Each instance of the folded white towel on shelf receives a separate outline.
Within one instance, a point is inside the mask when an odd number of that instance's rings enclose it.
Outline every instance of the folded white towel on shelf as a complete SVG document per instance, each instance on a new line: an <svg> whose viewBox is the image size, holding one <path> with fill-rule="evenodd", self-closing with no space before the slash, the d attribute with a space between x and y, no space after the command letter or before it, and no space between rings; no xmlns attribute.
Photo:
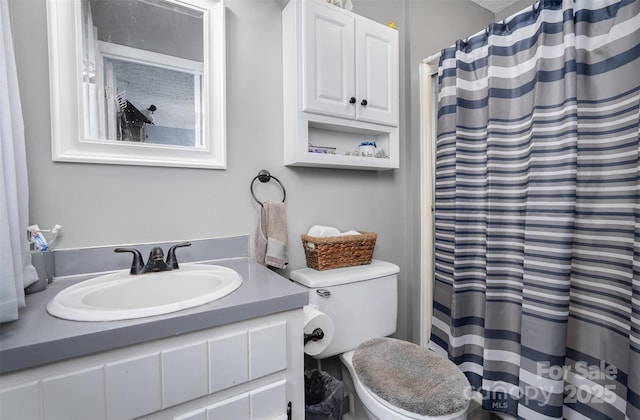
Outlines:
<svg viewBox="0 0 640 420"><path fill-rule="evenodd" d="M262 206L255 237L255 257L257 262L263 265L278 268L284 268L288 262L287 244L288 236L286 213L284 203L280 202L265 201Z"/></svg>

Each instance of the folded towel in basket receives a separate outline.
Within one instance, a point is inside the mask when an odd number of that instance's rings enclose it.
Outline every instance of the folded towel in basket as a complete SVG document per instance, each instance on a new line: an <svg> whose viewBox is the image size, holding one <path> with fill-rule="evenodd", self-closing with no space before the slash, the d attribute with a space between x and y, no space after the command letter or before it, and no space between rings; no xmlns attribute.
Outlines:
<svg viewBox="0 0 640 420"><path fill-rule="evenodd" d="M264 265L279 268L284 268L288 262L287 248L288 234L285 208L284 203L280 202L265 201L262 206L255 238L255 257L257 262Z"/></svg>

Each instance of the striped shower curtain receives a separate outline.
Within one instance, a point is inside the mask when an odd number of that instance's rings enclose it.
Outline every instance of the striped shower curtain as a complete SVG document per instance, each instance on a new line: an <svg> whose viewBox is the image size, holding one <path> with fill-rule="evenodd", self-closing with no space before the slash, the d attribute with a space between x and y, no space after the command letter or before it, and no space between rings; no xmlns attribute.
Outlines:
<svg viewBox="0 0 640 420"><path fill-rule="evenodd" d="M640 201L639 196L640 0L543 0L524 11L442 51L438 74L439 94L436 160L434 305L431 348L453 360L467 376L474 389L479 392L485 409L508 413L522 419L640 419Z"/></svg>

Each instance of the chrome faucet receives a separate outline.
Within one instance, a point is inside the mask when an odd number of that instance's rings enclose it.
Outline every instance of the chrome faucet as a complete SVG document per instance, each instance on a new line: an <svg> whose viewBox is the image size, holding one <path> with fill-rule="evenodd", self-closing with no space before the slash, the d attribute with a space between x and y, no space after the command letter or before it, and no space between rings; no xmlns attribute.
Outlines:
<svg viewBox="0 0 640 420"><path fill-rule="evenodd" d="M145 265L141 254L137 249L131 248L117 248L113 250L117 253L128 252L133 253L133 259L130 272L131 275L137 275L152 272L157 272L173 270L179 268L179 266L175 253L176 248L192 246L190 242L184 242L171 246L167 253L166 263L164 260L164 253L161 247L154 247L151 249L149 257Z"/></svg>

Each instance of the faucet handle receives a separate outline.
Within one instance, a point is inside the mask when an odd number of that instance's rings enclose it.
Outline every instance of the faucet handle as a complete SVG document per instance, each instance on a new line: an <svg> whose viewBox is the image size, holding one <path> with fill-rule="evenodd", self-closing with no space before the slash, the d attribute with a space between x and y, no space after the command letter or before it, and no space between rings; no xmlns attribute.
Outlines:
<svg viewBox="0 0 640 420"><path fill-rule="evenodd" d="M131 267L130 274L135 275L140 274L143 270L144 266L143 259L141 253L137 249L129 248L114 248L114 252L118 253L129 252L133 254L133 259Z"/></svg>
<svg viewBox="0 0 640 420"><path fill-rule="evenodd" d="M169 248L167 255L166 263L169 268L172 269L178 269L179 267L178 262L176 258L175 253L176 248L182 247L186 247L191 246L191 242L182 242L184 243L179 243Z"/></svg>

